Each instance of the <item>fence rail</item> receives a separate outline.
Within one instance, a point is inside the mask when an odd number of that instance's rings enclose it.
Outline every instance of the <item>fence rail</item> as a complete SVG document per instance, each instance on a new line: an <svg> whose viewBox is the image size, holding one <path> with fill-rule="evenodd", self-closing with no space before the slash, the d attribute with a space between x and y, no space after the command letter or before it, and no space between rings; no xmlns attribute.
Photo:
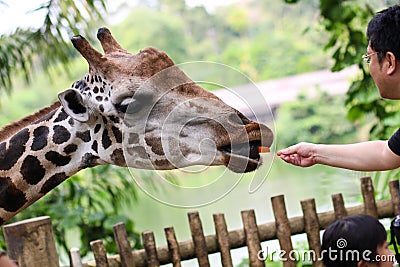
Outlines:
<svg viewBox="0 0 400 267"><path fill-rule="evenodd" d="M214 214L215 235L204 235L200 216L198 212L188 212L188 217L192 239L180 242L176 239L174 227L165 228L165 234L168 245L156 247L153 231L146 231L142 233L142 240L144 249L132 251L127 235L124 223L119 223L114 226L114 233L119 255L107 256L102 241L98 240L90 242L95 258L93 262L82 263L78 249L74 248L70 250L70 267L87 267L91 266L104 267L120 266L125 267L158 266L171 263L175 267L181 266L181 262L190 259L197 259L199 267L205 267L210 266L208 254L220 253L222 266L232 266L231 250L236 248L247 247L251 267L265 266L264 262L260 261L257 256L261 248L261 242L278 239L280 248L285 251L292 251L293 247L291 239L292 235L306 233L310 250L315 252L318 257L321 251L320 236L320 231L336 220L349 215L362 214L367 214L380 219L392 217L400 213L399 180L389 181L390 199L376 201L371 177L362 177L361 182L361 192L363 199L363 204L346 208L342 194L336 194L332 195L333 210L325 212L317 213L315 199L308 199L301 201L303 216L288 218L283 195L273 196L271 200L275 221L257 224L255 210L246 210L241 212L243 225L243 229L228 231L224 214ZM31 259L33 253L39 258L44 257L36 250L41 249L48 255L52 255L56 252L53 239L47 236L39 240L31 237L40 235L41 231L51 229L51 223L49 218L39 218L38 221L46 221L47 226L38 229L36 220L30 220L4 226L4 233L10 257L17 261L21 267L55 267L54 263L42 259L28 264L23 257ZM292 267L297 266L292 259L288 258L283 263L284 267ZM40 241L52 243L41 247L36 243ZM312 266L323 266L322 262L315 260ZM31 229L29 233L20 229Z"/></svg>

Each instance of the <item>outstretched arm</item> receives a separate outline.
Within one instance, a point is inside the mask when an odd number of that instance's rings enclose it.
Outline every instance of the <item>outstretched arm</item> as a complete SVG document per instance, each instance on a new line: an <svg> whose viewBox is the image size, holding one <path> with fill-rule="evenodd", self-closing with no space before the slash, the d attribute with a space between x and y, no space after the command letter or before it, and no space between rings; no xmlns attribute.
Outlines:
<svg viewBox="0 0 400 267"><path fill-rule="evenodd" d="M360 171L377 171L394 169L400 166L400 157L391 151L386 141L371 141L345 145L330 145L306 143L300 143L279 151L277 153L278 156L285 161L294 165L304 167L308 167L316 164L320 164Z"/></svg>

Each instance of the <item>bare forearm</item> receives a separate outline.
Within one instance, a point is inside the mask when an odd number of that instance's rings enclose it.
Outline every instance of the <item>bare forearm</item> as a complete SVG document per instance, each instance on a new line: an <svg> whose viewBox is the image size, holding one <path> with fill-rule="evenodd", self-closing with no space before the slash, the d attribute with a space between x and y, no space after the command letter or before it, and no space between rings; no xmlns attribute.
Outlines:
<svg viewBox="0 0 400 267"><path fill-rule="evenodd" d="M366 142L344 145L325 145L319 144L315 145L315 149L314 154L316 163L337 167L360 171L376 171L393 169L399 167L400 161L400 157L391 152L387 145L387 141L369 141L371 142Z"/></svg>

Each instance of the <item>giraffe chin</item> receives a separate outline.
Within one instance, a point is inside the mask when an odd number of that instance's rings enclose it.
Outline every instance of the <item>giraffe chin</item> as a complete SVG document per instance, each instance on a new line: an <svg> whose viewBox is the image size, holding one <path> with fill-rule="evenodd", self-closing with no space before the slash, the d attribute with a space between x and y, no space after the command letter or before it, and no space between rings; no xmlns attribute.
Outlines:
<svg viewBox="0 0 400 267"><path fill-rule="evenodd" d="M236 173L245 173L253 171L255 171L262 163L261 157L259 160L253 159L240 155L232 154L232 153L223 152L224 161L224 165L230 170Z"/></svg>

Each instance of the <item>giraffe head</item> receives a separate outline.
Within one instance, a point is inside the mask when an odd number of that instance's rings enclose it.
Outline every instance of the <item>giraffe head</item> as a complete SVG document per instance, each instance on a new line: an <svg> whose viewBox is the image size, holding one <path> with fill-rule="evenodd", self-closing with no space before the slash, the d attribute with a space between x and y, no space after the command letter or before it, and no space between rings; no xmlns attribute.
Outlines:
<svg viewBox="0 0 400 267"><path fill-rule="evenodd" d="M236 172L246 172L254 170L262 163L257 148L261 145L270 147L273 140L273 133L267 126L251 121L239 112L223 102L213 94L205 90L192 81L184 72L180 70L166 54L153 48L147 48L136 54L129 53L121 47L106 28L100 28L97 34L105 54L94 49L84 37L78 36L72 37L72 43L89 64L89 72L83 79L74 83L72 87L59 94L59 98L65 112L81 125L89 126L99 138L95 151L102 163L146 169L172 169L195 165L224 165Z"/></svg>

